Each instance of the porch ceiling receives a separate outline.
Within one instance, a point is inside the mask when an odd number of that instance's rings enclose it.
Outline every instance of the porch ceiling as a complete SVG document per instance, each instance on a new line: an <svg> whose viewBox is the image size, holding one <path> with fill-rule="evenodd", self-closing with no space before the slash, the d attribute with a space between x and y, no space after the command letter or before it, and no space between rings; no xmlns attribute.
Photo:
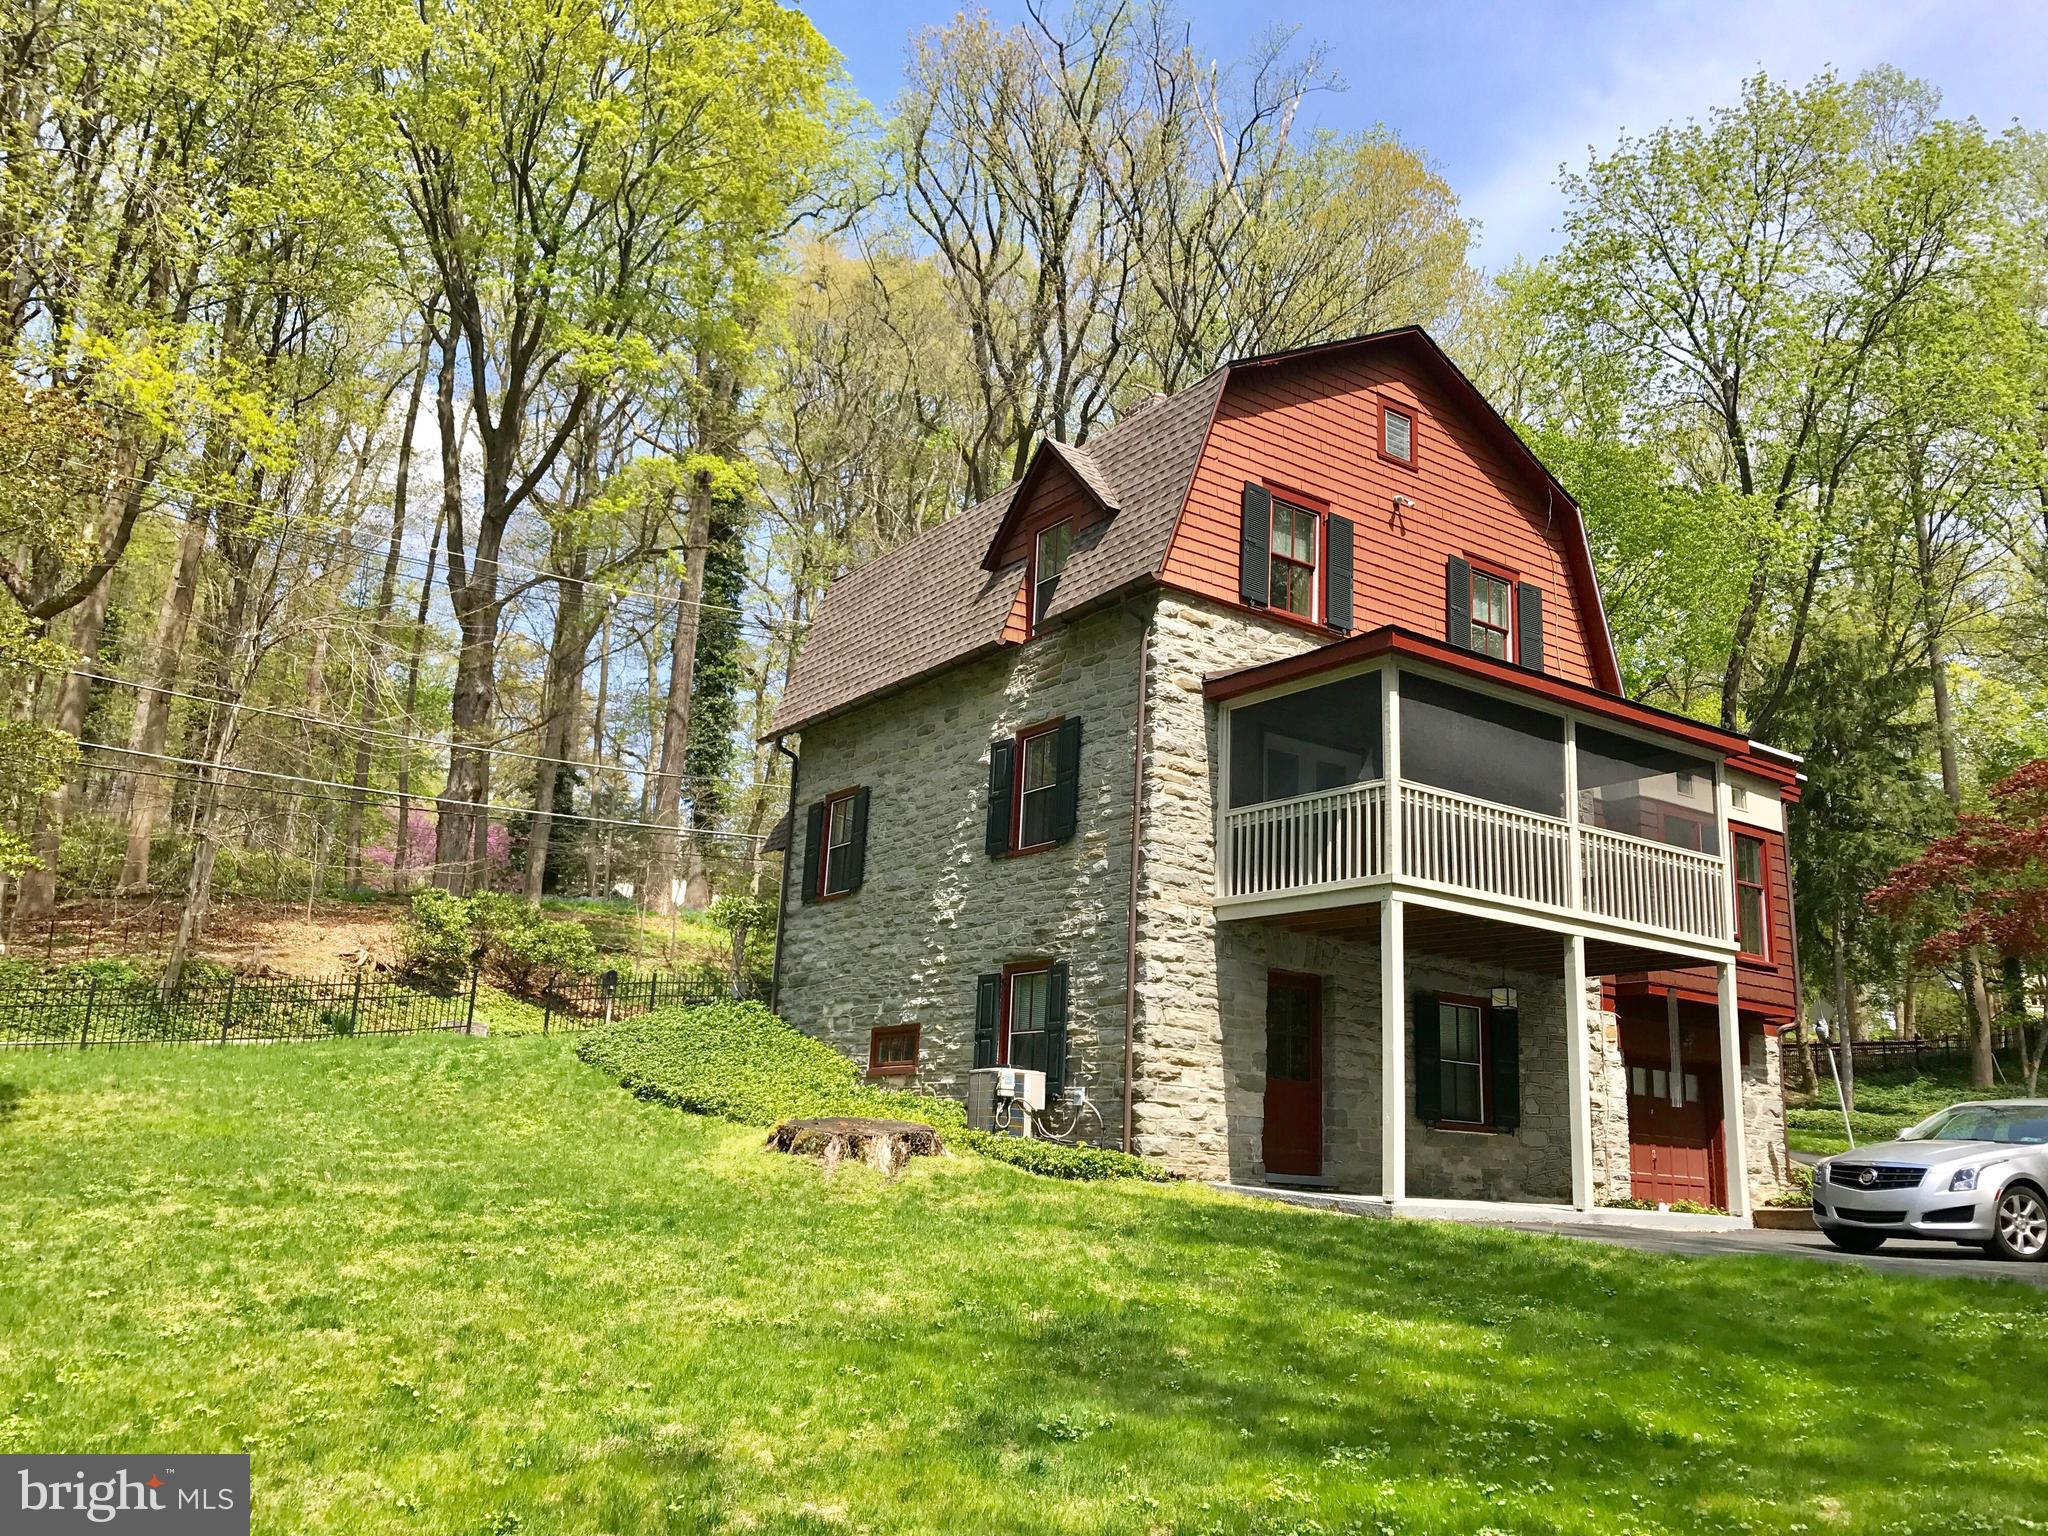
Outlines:
<svg viewBox="0 0 2048 1536"><path fill-rule="evenodd" d="M1404 936L1407 949L1444 958L1496 962L1505 967L1545 974L1561 969L1563 936L1554 930L1440 908L1411 900L1405 908ZM1586 941L1586 970L1589 975L1610 975L1701 966L1697 956L1678 954L1649 944L1638 946L1589 936ZM1347 906L1320 909L1273 919L1276 924L1295 932L1376 941L1379 933L1380 903L1368 902Z"/></svg>

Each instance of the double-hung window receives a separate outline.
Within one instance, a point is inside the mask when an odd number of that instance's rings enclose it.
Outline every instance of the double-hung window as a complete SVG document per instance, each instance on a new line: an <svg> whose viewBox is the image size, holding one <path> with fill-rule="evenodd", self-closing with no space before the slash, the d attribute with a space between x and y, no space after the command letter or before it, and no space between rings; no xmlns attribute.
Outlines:
<svg viewBox="0 0 2048 1536"><path fill-rule="evenodd" d="M1275 499L1272 503L1269 598L1269 606L1313 621L1317 615L1318 554L1322 521L1317 513Z"/></svg>
<svg viewBox="0 0 2048 1536"><path fill-rule="evenodd" d="M1018 743L1017 818L1016 849L1020 851L1041 847L1053 842L1053 812L1057 774L1058 722L1022 735Z"/></svg>
<svg viewBox="0 0 2048 1536"><path fill-rule="evenodd" d="M1059 579L1073 548L1073 526L1071 520L1064 520L1039 532L1036 539L1032 567L1031 626L1034 634L1042 623L1055 595Z"/></svg>
<svg viewBox="0 0 2048 1536"><path fill-rule="evenodd" d="M1000 1064L1029 1066L1042 1070L1040 1045L1047 1027L1051 975L1049 965L1011 970L1008 976L1003 1028L999 1056Z"/></svg>
<svg viewBox="0 0 2048 1536"><path fill-rule="evenodd" d="M1439 1027L1439 1108L1444 1124L1482 1127L1487 1121L1485 1098L1486 1066L1485 1013L1479 1002L1460 999L1441 999L1438 1005Z"/></svg>
<svg viewBox="0 0 2048 1536"><path fill-rule="evenodd" d="M1766 880L1767 860L1763 839L1738 833L1733 837L1737 948L1742 957L1768 961L1769 900Z"/></svg>
<svg viewBox="0 0 2048 1536"><path fill-rule="evenodd" d="M821 863L819 896L843 895L852 888L852 866L854 855L855 792L849 791L828 800L825 810L824 858Z"/></svg>
<svg viewBox="0 0 2048 1536"><path fill-rule="evenodd" d="M1511 584L1506 578L1474 566L1471 571L1471 650L1502 660L1511 660Z"/></svg>

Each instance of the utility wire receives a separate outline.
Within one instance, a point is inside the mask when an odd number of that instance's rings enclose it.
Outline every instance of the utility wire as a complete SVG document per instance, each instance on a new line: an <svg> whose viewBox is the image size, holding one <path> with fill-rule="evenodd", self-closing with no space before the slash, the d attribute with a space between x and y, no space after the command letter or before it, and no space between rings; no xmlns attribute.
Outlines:
<svg viewBox="0 0 2048 1536"><path fill-rule="evenodd" d="M111 752L122 756L241 775L292 785L306 785L340 791L350 798L358 793L396 799L399 791L368 787L360 789L347 783L150 752L107 743L81 740L76 744L81 751ZM594 816L582 813L550 811L552 819L670 833L677 836L703 836L758 843L767 835L670 825L633 819ZM536 814L532 807L510 806L488 802L446 801L424 793L405 797L445 809L530 817Z"/></svg>

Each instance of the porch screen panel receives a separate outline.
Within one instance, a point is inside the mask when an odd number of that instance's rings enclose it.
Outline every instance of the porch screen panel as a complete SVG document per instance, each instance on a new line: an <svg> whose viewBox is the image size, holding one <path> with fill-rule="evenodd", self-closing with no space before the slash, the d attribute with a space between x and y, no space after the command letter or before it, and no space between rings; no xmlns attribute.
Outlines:
<svg viewBox="0 0 2048 1536"><path fill-rule="evenodd" d="M1679 751L1583 725L1576 731L1579 817L1584 824L1710 854L1719 854L1712 763Z"/></svg>
<svg viewBox="0 0 2048 1536"><path fill-rule="evenodd" d="M1563 721L1559 718L1404 671L1401 680L1401 773L1405 780L1552 817L1564 815Z"/></svg>
<svg viewBox="0 0 2048 1536"><path fill-rule="evenodd" d="M1383 775L1379 674L1367 673L1235 710L1231 716L1229 805L1236 808L1378 779Z"/></svg>

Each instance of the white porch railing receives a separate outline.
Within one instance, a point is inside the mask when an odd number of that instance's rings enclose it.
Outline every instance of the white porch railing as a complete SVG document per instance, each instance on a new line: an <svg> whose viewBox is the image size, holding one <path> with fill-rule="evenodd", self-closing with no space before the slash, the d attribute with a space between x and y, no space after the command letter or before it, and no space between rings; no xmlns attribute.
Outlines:
<svg viewBox="0 0 2048 1536"><path fill-rule="evenodd" d="M1725 938L1723 894L1729 875L1721 857L1588 826L1581 828L1581 863L1584 910L1632 926L1655 928L1701 938Z"/></svg>
<svg viewBox="0 0 2048 1536"><path fill-rule="evenodd" d="M1223 896L1257 896L1371 880L1384 874L1386 838L1383 783L1376 781L1228 810L1224 813L1221 882Z"/></svg>
<svg viewBox="0 0 2048 1536"><path fill-rule="evenodd" d="M1552 909L1566 908L1569 890L1570 826L1565 821L1410 782L1402 783L1403 873L1417 880Z"/></svg>
<svg viewBox="0 0 2048 1536"><path fill-rule="evenodd" d="M1724 897L1728 874L1725 859L1405 781L1399 785L1402 878L1456 892L1467 892L1568 916L1591 916L1626 927L1716 943L1727 943ZM1271 897L1383 880L1388 866L1387 786L1377 781L1224 811L1218 887L1222 900ZM1574 842L1579 875L1574 890Z"/></svg>

